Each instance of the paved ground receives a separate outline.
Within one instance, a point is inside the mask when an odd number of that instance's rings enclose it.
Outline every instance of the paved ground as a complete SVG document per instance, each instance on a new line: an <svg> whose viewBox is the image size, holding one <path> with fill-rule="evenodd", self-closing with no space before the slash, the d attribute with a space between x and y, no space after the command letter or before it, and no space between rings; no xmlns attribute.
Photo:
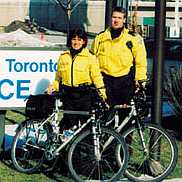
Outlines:
<svg viewBox="0 0 182 182"><path fill-rule="evenodd" d="M175 179L164 180L163 182L182 182L182 178L173 178Z"/></svg>
<svg viewBox="0 0 182 182"><path fill-rule="evenodd" d="M182 178L175 178L173 179L164 180L161 182L182 182ZM128 179L124 179L117 182L132 182L127 180Z"/></svg>

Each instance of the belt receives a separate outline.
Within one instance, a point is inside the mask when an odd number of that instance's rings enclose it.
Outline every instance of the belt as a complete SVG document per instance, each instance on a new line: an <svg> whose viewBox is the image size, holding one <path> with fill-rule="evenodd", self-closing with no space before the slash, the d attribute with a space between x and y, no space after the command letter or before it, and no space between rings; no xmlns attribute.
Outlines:
<svg viewBox="0 0 182 182"><path fill-rule="evenodd" d="M62 85L61 88L62 88L66 91L84 91L88 90L88 89L91 85L92 84L85 83L81 84L80 84L76 86L71 87L73 86Z"/></svg>
<svg viewBox="0 0 182 182"><path fill-rule="evenodd" d="M80 84L76 86L73 87L87 87L92 85L89 83L83 83L81 84Z"/></svg>
<svg viewBox="0 0 182 182"><path fill-rule="evenodd" d="M116 77L109 75L108 75L103 72L101 73L104 78L107 78L113 80L121 79L128 78L130 75L129 74Z"/></svg>

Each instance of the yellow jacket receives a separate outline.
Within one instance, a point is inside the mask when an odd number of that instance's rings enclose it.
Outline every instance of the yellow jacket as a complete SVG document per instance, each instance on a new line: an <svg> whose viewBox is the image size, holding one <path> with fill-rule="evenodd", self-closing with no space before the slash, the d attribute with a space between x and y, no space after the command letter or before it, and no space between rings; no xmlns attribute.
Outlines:
<svg viewBox="0 0 182 182"><path fill-rule="evenodd" d="M133 64L133 56L135 59L136 69L135 80L142 80L147 78L146 74L147 72L147 63L145 46L143 40L140 35L132 35L128 33L128 29L124 28L124 29L119 37L112 40L110 32L110 28L109 28L102 32L96 36L95 40L93 41L91 49L94 54L98 57L101 71L108 75L116 77L117 77L129 74L130 68ZM132 49L132 53L131 51L126 45L127 41L131 41L133 46Z"/></svg>
<svg viewBox="0 0 182 182"><path fill-rule="evenodd" d="M70 52L71 51L66 51L60 55L60 57L58 61L58 68L56 74L55 81L54 79L53 85L54 89L58 91L59 87L60 80L62 84L67 86L74 87L78 87L80 83L81 84L87 83L88 84L92 84L92 83L98 88L104 87L104 85L98 62L95 56L96 55L91 54L87 48L83 48L83 50L76 56L72 59ZM105 89L100 89L100 91L104 99L106 98Z"/></svg>

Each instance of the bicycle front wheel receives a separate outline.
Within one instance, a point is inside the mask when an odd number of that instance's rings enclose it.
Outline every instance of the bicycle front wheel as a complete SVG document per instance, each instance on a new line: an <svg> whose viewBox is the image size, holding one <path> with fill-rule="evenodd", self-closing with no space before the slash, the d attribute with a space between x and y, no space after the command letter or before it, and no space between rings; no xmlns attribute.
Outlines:
<svg viewBox="0 0 182 182"><path fill-rule="evenodd" d="M140 129L133 127L128 129L123 135L127 143L129 152L129 158L128 167L125 174L130 180L138 182L142 182L147 181L154 182L161 181L171 174L175 167L177 162L178 151L177 150L177 146L174 139L162 128L158 126L151 124L144 124L140 135ZM140 138L142 133L143 138L144 139Z"/></svg>
<svg viewBox="0 0 182 182"><path fill-rule="evenodd" d="M96 138L94 138L94 134L90 130L86 131L77 137L73 142L70 148L68 155L68 165L72 176L77 182L90 181L108 181L106 182L117 181L121 177L125 170L127 166L128 157L128 153L127 146L123 138L117 133L113 130L101 127L99 132L96 134ZM99 141L97 146L94 141L97 137L98 142ZM117 161L119 158L119 156L122 156L121 161ZM123 165L119 165L120 162Z"/></svg>
<svg viewBox="0 0 182 182"><path fill-rule="evenodd" d="M32 173L36 171L40 166L43 160L44 156L44 152L48 134L48 130L46 130L43 125L40 128L41 121L39 120L27 120L21 124L19 129L18 129L14 138L12 147L11 152L11 158L14 166L18 171L26 173Z"/></svg>

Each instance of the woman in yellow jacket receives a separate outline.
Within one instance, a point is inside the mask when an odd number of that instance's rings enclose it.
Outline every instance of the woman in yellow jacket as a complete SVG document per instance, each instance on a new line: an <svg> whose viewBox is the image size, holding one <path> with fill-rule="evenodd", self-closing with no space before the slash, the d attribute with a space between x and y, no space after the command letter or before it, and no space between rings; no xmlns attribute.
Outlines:
<svg viewBox="0 0 182 182"><path fill-rule="evenodd" d="M83 88L90 86L94 84L97 88L103 88L99 89L102 97L106 100L106 97L103 80L100 71L99 64L95 56L86 48L88 39L86 34L83 29L76 29L71 32L68 42L69 49L61 54L58 63L58 67L55 79L53 83L49 86L47 90L49 94L56 90L63 89L64 93L63 106L65 110L70 110L89 111L91 107L91 96L89 91ZM78 124L78 120L84 120L83 117L74 115L67 115L65 114L63 119L60 124L60 131L66 130L71 128L75 125Z"/></svg>

